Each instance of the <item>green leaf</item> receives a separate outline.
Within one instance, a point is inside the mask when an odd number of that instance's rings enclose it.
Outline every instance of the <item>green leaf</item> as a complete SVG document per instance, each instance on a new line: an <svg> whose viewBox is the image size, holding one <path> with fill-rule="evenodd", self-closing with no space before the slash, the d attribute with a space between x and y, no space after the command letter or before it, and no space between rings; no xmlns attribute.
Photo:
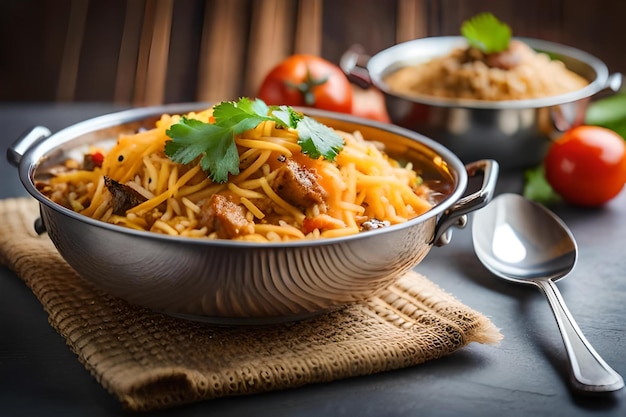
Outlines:
<svg viewBox="0 0 626 417"><path fill-rule="evenodd" d="M618 93L592 102L588 108L585 117L585 123L587 124L600 126L608 128L619 134L626 139L626 93Z"/></svg>
<svg viewBox="0 0 626 417"><path fill-rule="evenodd" d="M296 128L298 124L304 117L301 113L297 112L292 108L288 106L273 106L271 109L272 116L276 118L280 123L287 127Z"/></svg>
<svg viewBox="0 0 626 417"><path fill-rule="evenodd" d="M252 101L247 98L242 98L236 102L222 102L214 107L213 115L215 119L215 124L224 128L231 128L235 134L240 134L247 130L252 129L257 126L263 121L268 120L274 120L268 114L269 109L263 101L259 100Z"/></svg>
<svg viewBox="0 0 626 417"><path fill-rule="evenodd" d="M308 117L304 117L298 122L297 127L299 138L299 144L302 148L303 152L312 158L316 159L322 156L328 160L333 161L343 146L343 138L330 128L318 122L314 119Z"/></svg>
<svg viewBox="0 0 626 417"><path fill-rule="evenodd" d="M212 181L219 183L227 181L229 172L235 175L239 173L239 155L234 141L233 130L193 119L188 119L183 117L180 122L173 125L165 132L172 140L165 143L165 153L172 161L183 164L188 164L200 157L200 165L203 170L208 173Z"/></svg>
<svg viewBox="0 0 626 417"><path fill-rule="evenodd" d="M534 168L527 169L524 173L525 181L523 193L524 197L547 206L555 204L561 201L561 197L554 191L546 179L543 164Z"/></svg>
<svg viewBox="0 0 626 417"><path fill-rule="evenodd" d="M487 12L481 13L464 22L461 27L461 33L467 40L471 46L477 48L487 54L505 51L508 47L512 34L510 27L496 18L493 14Z"/></svg>

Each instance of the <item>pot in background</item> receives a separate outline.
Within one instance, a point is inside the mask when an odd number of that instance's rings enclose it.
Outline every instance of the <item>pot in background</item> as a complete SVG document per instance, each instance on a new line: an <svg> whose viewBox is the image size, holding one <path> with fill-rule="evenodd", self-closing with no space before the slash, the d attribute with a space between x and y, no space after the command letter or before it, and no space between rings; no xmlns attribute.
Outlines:
<svg viewBox="0 0 626 417"><path fill-rule="evenodd" d="M374 86L384 93L388 112L393 123L415 131L436 140L451 150L465 162L485 158L497 160L503 170L520 169L540 164L552 140L569 128L583 123L587 107L591 98L604 89L619 90L623 77L618 73L609 75L608 67L599 59L581 50L548 41L526 38L517 38L536 50L564 62L567 68L588 80L590 84L579 90L556 96L523 100L493 101L450 99L434 97L415 97L390 91L383 78L400 68L425 62L437 56L445 55L455 48L467 46L465 38L458 36L424 38L397 44L370 57L364 54L361 47L355 46L346 51L341 59L341 67L350 78L362 86Z"/></svg>
<svg viewBox="0 0 626 417"><path fill-rule="evenodd" d="M273 243L262 243L177 237L130 229L89 218L54 203L36 189L35 180L41 172L94 143L117 138L120 133L133 133L143 127L152 127L162 113L177 114L207 108L209 105L186 104L134 109L95 118L76 124L51 135L45 127L37 127L21 138L8 150L9 161L18 167L20 179L28 192L40 202L41 214L38 230L48 234L62 256L81 276L106 291L130 302L173 315L219 324L261 324L298 319L338 306L365 299L386 287L421 262L432 246L446 244L450 238L451 226L464 226L468 213L484 206L492 198L499 168L495 161L482 160L465 166L453 153L439 144L417 133L396 126L368 121L345 115L309 109L305 113L332 127L347 131L360 130L366 138L384 142L390 155L399 155L423 168L422 178L437 185L443 197L430 211L405 223L340 238ZM466 196L468 178L484 173L481 189Z"/></svg>

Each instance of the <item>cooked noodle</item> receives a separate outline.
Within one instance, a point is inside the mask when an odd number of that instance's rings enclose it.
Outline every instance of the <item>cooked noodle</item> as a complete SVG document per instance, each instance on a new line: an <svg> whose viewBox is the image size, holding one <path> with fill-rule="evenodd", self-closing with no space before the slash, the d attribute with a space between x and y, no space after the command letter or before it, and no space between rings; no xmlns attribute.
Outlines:
<svg viewBox="0 0 626 417"><path fill-rule="evenodd" d="M267 121L235 138L240 158L240 173L229 177L228 183L213 183L197 164L183 165L172 162L164 153L165 142L170 140L165 131L182 117L178 115L163 115L153 129L120 137L111 150L96 149L104 155L102 165L91 170L73 169L62 172L39 188L52 199L87 216L129 228L171 235L208 238L223 237L202 219L206 214L206 203L217 193L236 205L251 228L246 233L237 229L236 235L229 238L253 241L281 241L297 239L335 237L359 233L363 228L364 222L374 220L383 224L402 223L429 210L428 189L410 164L403 166L387 156L379 143L366 141L358 131L352 133L337 131L345 141L344 147L333 162L323 159L312 159L301 152L296 131L276 126L273 121ZM292 160L313 174L325 193L324 202L302 207L282 197L273 187L278 171L287 159ZM120 214L115 213L112 194L105 184L105 176L130 188L145 200ZM185 116L210 123L211 109L203 112L190 113Z"/></svg>

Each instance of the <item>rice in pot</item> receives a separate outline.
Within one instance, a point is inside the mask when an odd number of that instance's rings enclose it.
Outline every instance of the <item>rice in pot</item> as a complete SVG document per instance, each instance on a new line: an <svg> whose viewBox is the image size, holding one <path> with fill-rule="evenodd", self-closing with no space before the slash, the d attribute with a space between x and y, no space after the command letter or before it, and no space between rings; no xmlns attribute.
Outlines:
<svg viewBox="0 0 626 417"><path fill-rule="evenodd" d="M532 99L557 95L581 89L588 84L587 80L567 69L563 62L551 59L547 54L534 51L526 44L518 40L512 40L508 50L500 53L492 54L485 54L474 48L457 48L448 54L418 65L404 67L386 77L384 81L388 86L391 92L406 95L493 101Z"/></svg>

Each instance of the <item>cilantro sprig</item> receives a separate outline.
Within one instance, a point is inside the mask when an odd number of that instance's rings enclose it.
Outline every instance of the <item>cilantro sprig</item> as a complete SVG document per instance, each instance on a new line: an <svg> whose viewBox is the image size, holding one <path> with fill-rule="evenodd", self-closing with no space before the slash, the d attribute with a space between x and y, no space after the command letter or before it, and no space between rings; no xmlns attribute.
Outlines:
<svg viewBox="0 0 626 417"><path fill-rule="evenodd" d="M201 156L199 163L202 170L208 173L210 178L215 182L225 182L230 172L235 175L239 173L239 157L233 137L233 129L207 123L197 120L183 117L181 121L171 126L166 133L172 140L165 142L165 153L172 161L182 164L188 164Z"/></svg>
<svg viewBox="0 0 626 417"><path fill-rule="evenodd" d="M467 40L469 44L487 54L501 52L508 49L512 33L511 28L506 24L497 19L492 13L485 12L477 15L468 20L464 21L461 27L461 33Z"/></svg>
<svg viewBox="0 0 626 417"><path fill-rule="evenodd" d="M239 174L239 157L234 138L237 135L254 128L264 121L274 121L277 126L296 129L298 133L298 143L305 154L314 159L322 157L332 162L343 147L343 139L330 128L288 106L269 106L260 99L241 98L237 101L225 101L213 107L214 124L184 117L177 123L172 125L165 133L172 139L165 143L165 154L175 163L188 164L199 158L199 164L213 182L220 183L226 182L229 174Z"/></svg>

